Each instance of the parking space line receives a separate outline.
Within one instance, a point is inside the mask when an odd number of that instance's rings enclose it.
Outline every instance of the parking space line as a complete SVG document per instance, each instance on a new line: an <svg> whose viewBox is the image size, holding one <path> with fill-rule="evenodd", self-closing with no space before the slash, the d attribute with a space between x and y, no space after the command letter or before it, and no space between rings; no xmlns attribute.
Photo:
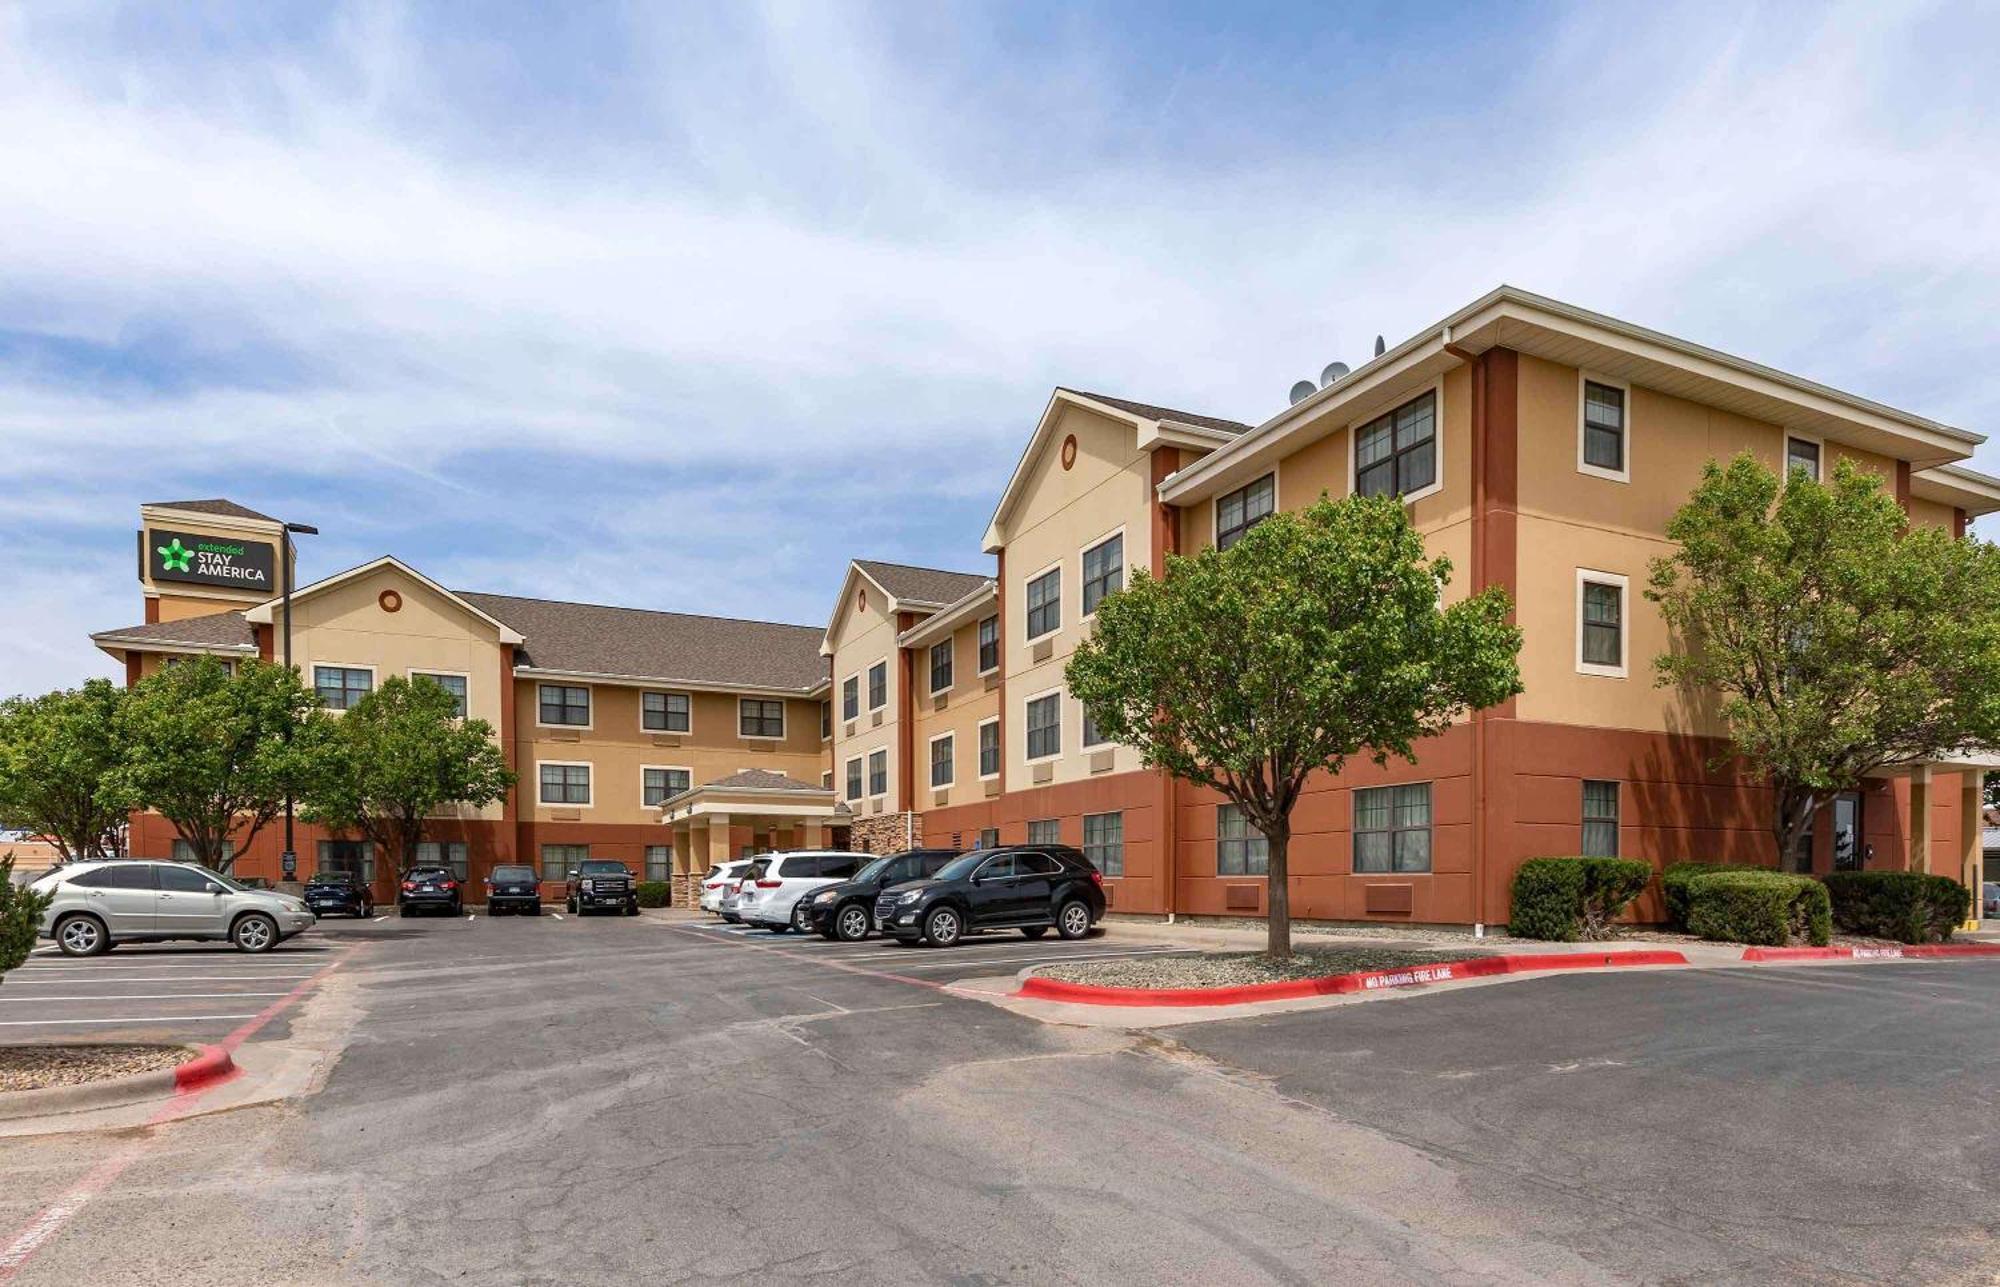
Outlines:
<svg viewBox="0 0 2000 1287"><path fill-rule="evenodd" d="M75 986L90 983L120 983L198 981L206 982L223 981L263 981L311 978L311 973L298 973L247 975L206 975L92 976L46 980L46 986ZM41 985L17 972L9 981L17 985Z"/></svg>
<svg viewBox="0 0 2000 1287"><path fill-rule="evenodd" d="M219 1014L215 1015L185 1015L99 1018L24 1020L0 1020L0 1026L39 1026L107 1024L144 1025L256 1018L255 1014Z"/></svg>
<svg viewBox="0 0 2000 1287"><path fill-rule="evenodd" d="M30 997L0 996L0 1005L9 1004L102 1002L147 999L210 999L228 997L270 997L287 995L283 992L213 992L209 993L127 994L100 996L66 996Z"/></svg>

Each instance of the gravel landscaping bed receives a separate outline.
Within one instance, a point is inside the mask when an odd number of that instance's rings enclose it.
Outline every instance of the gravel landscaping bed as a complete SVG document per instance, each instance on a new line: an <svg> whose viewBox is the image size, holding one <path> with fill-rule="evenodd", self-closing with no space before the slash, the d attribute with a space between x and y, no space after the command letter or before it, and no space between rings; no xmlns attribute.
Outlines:
<svg viewBox="0 0 2000 1287"><path fill-rule="evenodd" d="M1258 952L1216 953L1182 957L1158 956L1056 964L1038 968L1035 973L1041 977L1100 986L1147 988L1212 988L1316 978L1362 971L1400 968L1491 956L1490 952L1443 950L1428 951L1376 946L1324 947L1301 945L1291 958L1274 958Z"/></svg>
<svg viewBox="0 0 2000 1287"><path fill-rule="evenodd" d="M0 1047L0 1092L38 1089L84 1083L171 1068L191 1058L194 1052L184 1045L29 1045Z"/></svg>

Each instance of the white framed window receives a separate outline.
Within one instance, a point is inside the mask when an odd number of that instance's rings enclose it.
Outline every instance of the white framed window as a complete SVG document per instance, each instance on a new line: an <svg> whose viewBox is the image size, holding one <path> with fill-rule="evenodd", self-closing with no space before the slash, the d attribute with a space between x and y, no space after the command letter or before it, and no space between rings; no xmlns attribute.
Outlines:
<svg viewBox="0 0 2000 1287"><path fill-rule="evenodd" d="M930 695L935 696L948 691L954 686L954 641L948 638L930 646L928 655L930 679Z"/></svg>
<svg viewBox="0 0 2000 1287"><path fill-rule="evenodd" d="M846 677L842 686L842 717L844 721L852 721L858 718L860 709L859 700L859 675Z"/></svg>
<svg viewBox="0 0 2000 1287"><path fill-rule="evenodd" d="M1408 504L1441 490L1444 465L1441 428L1442 384L1439 380L1432 388L1374 419L1349 428L1352 492L1361 495L1397 495Z"/></svg>
<svg viewBox="0 0 2000 1287"><path fill-rule="evenodd" d="M1083 854L1105 877L1121 877L1123 873L1123 844L1122 811L1097 814L1086 814L1083 818Z"/></svg>
<svg viewBox="0 0 2000 1287"><path fill-rule="evenodd" d="M1109 740L1102 732L1086 707L1079 703L1081 735L1080 745L1085 748L1091 748L1107 744Z"/></svg>
<svg viewBox="0 0 2000 1287"><path fill-rule="evenodd" d="M834 788L834 773L832 769L827 769L822 772L821 779L821 785L822 789L830 791Z"/></svg>
<svg viewBox="0 0 2000 1287"><path fill-rule="evenodd" d="M184 863L197 863L197 856L193 846L183 839L177 837L172 841L170 855L173 861ZM233 862L235 854L233 841L223 841L221 862L225 867ZM327 842L321 841L322 853ZM323 860L321 866L327 866Z"/></svg>
<svg viewBox="0 0 2000 1287"><path fill-rule="evenodd" d="M1061 626L1061 568L1059 564L1031 578L1026 585L1025 639L1030 642L1055 632Z"/></svg>
<svg viewBox="0 0 2000 1287"><path fill-rule="evenodd" d="M883 709L887 704L888 666L885 659L874 664L868 669L868 704L871 711Z"/></svg>
<svg viewBox="0 0 2000 1287"><path fill-rule="evenodd" d="M1625 678L1628 673L1627 589L1628 579L1624 575L1578 568L1576 604L1577 617L1576 666L1579 673L1602 677Z"/></svg>
<svg viewBox="0 0 2000 1287"><path fill-rule="evenodd" d="M641 766L642 794L642 806L650 808L659 806L667 800L691 787L691 769L679 766L648 766Z"/></svg>
<svg viewBox="0 0 2000 1287"><path fill-rule="evenodd" d="M948 788L955 783L955 736L950 732L930 738L929 745L930 785L934 788Z"/></svg>
<svg viewBox="0 0 2000 1287"><path fill-rule="evenodd" d="M538 689L538 724L545 727L571 727L589 729L592 724L590 688L584 686L553 684L539 684Z"/></svg>
<svg viewBox="0 0 2000 1287"><path fill-rule="evenodd" d="M1030 820L1026 825L1027 844L1052 845L1061 844L1060 818Z"/></svg>
<svg viewBox="0 0 2000 1287"><path fill-rule="evenodd" d="M1081 596L1082 614L1085 619L1093 617L1099 604L1105 597L1122 589L1124 572L1123 537L1125 531L1121 528L1086 549L1081 554Z"/></svg>
<svg viewBox="0 0 2000 1287"><path fill-rule="evenodd" d="M739 698L739 736L743 738L762 739L782 739L785 735L785 704L783 700L753 698Z"/></svg>
<svg viewBox="0 0 2000 1287"><path fill-rule="evenodd" d="M538 761L538 800L543 805L591 807L592 799L591 764L583 762L560 762Z"/></svg>
<svg viewBox="0 0 2000 1287"><path fill-rule="evenodd" d="M864 760L858 756L846 760L846 787L845 798L849 801L857 801L864 797Z"/></svg>
<svg viewBox="0 0 2000 1287"><path fill-rule="evenodd" d="M663 845L651 845L645 847L645 879L651 882L665 882L671 877L671 847Z"/></svg>
<svg viewBox="0 0 2000 1287"><path fill-rule="evenodd" d="M1585 780L1582 784L1582 824L1580 853L1584 856L1617 857L1619 853L1620 831L1620 785L1617 781Z"/></svg>
<svg viewBox="0 0 2000 1287"><path fill-rule="evenodd" d="M333 664L315 664L312 669L314 678L314 687L323 705L332 710L348 710L374 688L375 668L371 666Z"/></svg>
<svg viewBox="0 0 2000 1287"><path fill-rule="evenodd" d="M871 797L880 797L886 795L888 783L887 756L886 748L878 748L868 754L868 790Z"/></svg>
<svg viewBox="0 0 2000 1287"><path fill-rule="evenodd" d="M1355 874L1378 873L1429 873L1432 861L1431 807L1431 783L1424 783L1355 790L1353 794L1353 844L1352 869Z"/></svg>
<svg viewBox="0 0 2000 1287"><path fill-rule="evenodd" d="M1057 690L1027 698L1024 709L1025 721L1025 759L1030 762L1054 758L1061 754L1061 692Z"/></svg>
<svg viewBox="0 0 2000 1287"><path fill-rule="evenodd" d="M1277 480L1274 472L1265 475L1238 489L1218 496L1213 503L1212 523L1216 550L1227 550L1248 530L1275 512L1277 503Z"/></svg>
<svg viewBox="0 0 2000 1287"><path fill-rule="evenodd" d="M685 692L671 691L643 691L642 696L642 731L685 734L691 732L691 695Z"/></svg>
<svg viewBox="0 0 2000 1287"><path fill-rule="evenodd" d="M414 865L447 867L458 881L465 882L468 878L468 845L461 841L423 841L416 846Z"/></svg>
<svg viewBox="0 0 2000 1287"><path fill-rule="evenodd" d="M1000 722L997 716L980 722L977 729L978 743L979 775L983 781L999 777L1001 765Z"/></svg>
<svg viewBox="0 0 2000 1287"><path fill-rule="evenodd" d="M1630 387L1627 383L1579 370L1578 472L1618 482L1630 482L1631 435L1629 431Z"/></svg>
<svg viewBox="0 0 2000 1287"><path fill-rule="evenodd" d="M1789 434L1786 439L1785 477L1789 479L1793 474L1803 473L1816 482L1824 482L1823 473L1824 444L1822 440L1799 434Z"/></svg>
<svg viewBox="0 0 2000 1287"><path fill-rule="evenodd" d="M830 701L822 701L820 705L821 721L821 741L830 741L832 734L832 705Z"/></svg>
<svg viewBox="0 0 2000 1287"><path fill-rule="evenodd" d="M983 676L997 671L1000 664L1000 642L999 619L997 615L982 618L977 627L978 662L979 674Z"/></svg>
<svg viewBox="0 0 2000 1287"><path fill-rule="evenodd" d="M358 874L364 882L372 884L376 877L374 845L367 841L345 840L318 840L316 844L316 871L343 872ZM177 851L175 860L181 860ZM176 841L177 846L185 842Z"/></svg>
<svg viewBox="0 0 2000 1287"><path fill-rule="evenodd" d="M568 872L577 868L590 857L590 847L586 844L544 844L540 847L541 865L541 877L544 882L564 882L567 878Z"/></svg>
<svg viewBox="0 0 2000 1287"><path fill-rule="evenodd" d="M443 688L455 698L455 715L462 720L466 717L468 710L468 692L469 678L465 673L414 669L409 672L410 680L425 679Z"/></svg>
<svg viewBox="0 0 2000 1287"><path fill-rule="evenodd" d="M1268 839L1250 823L1239 806L1225 803L1217 806L1216 823L1217 875L1266 875L1268 870Z"/></svg>
<svg viewBox="0 0 2000 1287"><path fill-rule="evenodd" d="M974 849L989 849L999 847L999 835L998 828L982 828L974 844Z"/></svg>

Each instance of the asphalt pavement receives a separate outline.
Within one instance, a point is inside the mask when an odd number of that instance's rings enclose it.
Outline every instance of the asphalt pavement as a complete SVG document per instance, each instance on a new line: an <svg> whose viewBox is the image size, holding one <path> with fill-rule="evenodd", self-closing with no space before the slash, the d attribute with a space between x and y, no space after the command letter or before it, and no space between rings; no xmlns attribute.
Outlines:
<svg viewBox="0 0 2000 1287"><path fill-rule="evenodd" d="M1541 980L1142 1036L1045 1025L951 990L952 982L1060 956L1162 950L1126 933L1074 943L999 935L950 951L733 932L642 917L327 923L307 939L348 954L308 1005L347 1017L346 1048L315 1093L289 1102L181 1120L144 1133L0 1140L0 1234L34 1224L121 1149L139 1150L19 1268L18 1282L617 1283L812 1277L850 1283L1258 1282L1990 1281L1995 1183L1990 1091L2000 965L1958 963Z"/></svg>

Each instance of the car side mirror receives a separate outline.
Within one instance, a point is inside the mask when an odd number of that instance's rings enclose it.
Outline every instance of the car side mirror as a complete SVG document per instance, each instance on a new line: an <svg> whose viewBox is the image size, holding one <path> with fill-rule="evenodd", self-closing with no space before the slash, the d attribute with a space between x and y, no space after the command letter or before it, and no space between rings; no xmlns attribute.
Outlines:
<svg viewBox="0 0 2000 1287"><path fill-rule="evenodd" d="M204 883L204 892L213 895L219 895L225 892L224 887L212 881Z"/></svg>
<svg viewBox="0 0 2000 1287"><path fill-rule="evenodd" d="M579 873L577 869L572 869L567 872L566 879L576 879Z"/></svg>

